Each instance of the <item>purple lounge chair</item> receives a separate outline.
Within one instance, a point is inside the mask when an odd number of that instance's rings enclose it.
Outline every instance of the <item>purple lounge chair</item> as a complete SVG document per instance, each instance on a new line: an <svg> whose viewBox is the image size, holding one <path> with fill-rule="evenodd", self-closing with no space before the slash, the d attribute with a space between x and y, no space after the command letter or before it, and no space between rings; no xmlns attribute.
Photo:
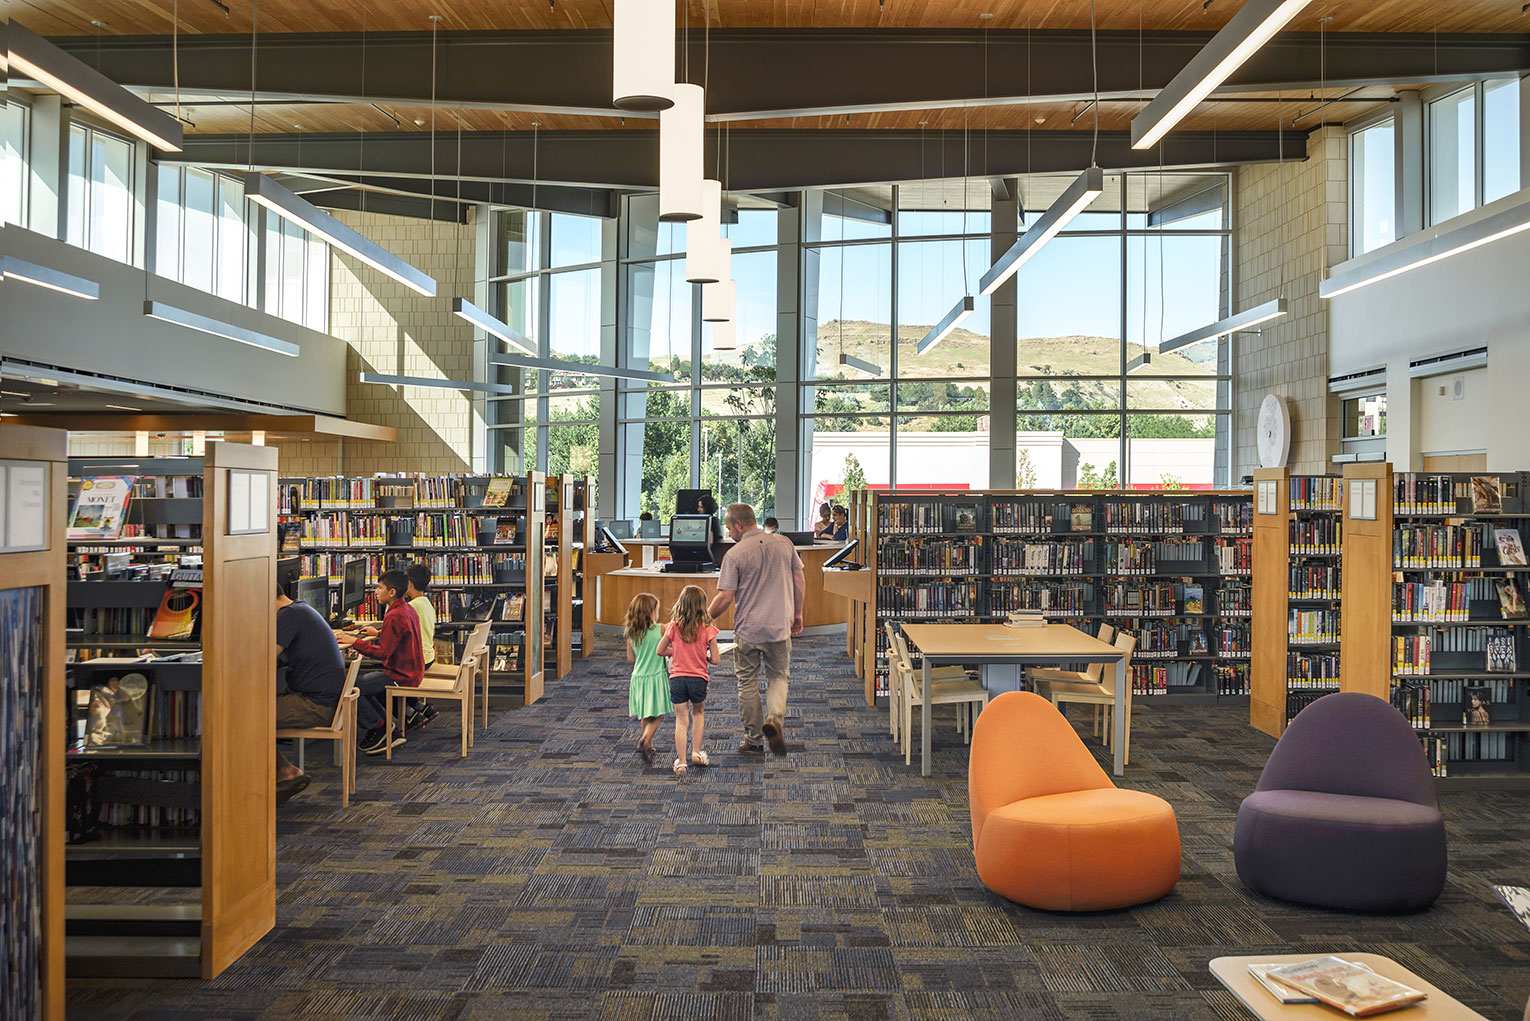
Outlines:
<svg viewBox="0 0 1530 1021"><path fill-rule="evenodd" d="M1420 742L1403 716L1387 702L1364 693L1337 693L1315 700L1295 717L1275 746L1253 793L1240 804L1233 848L1238 876L1248 888L1273 897L1311 905L1377 913L1415 911L1428 907L1442 893L1446 872L1446 834L1433 779Z"/></svg>

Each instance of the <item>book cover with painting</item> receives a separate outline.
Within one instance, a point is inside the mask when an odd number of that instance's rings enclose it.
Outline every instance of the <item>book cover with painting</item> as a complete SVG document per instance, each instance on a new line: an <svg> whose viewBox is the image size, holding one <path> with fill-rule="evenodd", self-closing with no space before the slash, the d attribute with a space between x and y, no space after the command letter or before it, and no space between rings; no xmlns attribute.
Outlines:
<svg viewBox="0 0 1530 1021"><path fill-rule="evenodd" d="M1266 976L1281 984L1315 996L1321 1001L1352 1016L1363 1017L1405 1006L1425 998L1425 993L1380 975L1362 966L1331 956L1269 969Z"/></svg>
<svg viewBox="0 0 1530 1021"><path fill-rule="evenodd" d="M1204 587L1200 585L1184 585L1184 614L1200 614L1204 612Z"/></svg>
<svg viewBox="0 0 1530 1021"><path fill-rule="evenodd" d="M503 477L498 477L490 479L483 498L483 507L505 507L512 490L514 479Z"/></svg>
<svg viewBox="0 0 1530 1021"><path fill-rule="evenodd" d="M1089 531L1093 529L1092 512L1092 504L1087 502L1076 502L1071 505L1070 512L1071 531Z"/></svg>
<svg viewBox="0 0 1530 1021"><path fill-rule="evenodd" d="M978 506L974 504L957 504L952 506L952 512L953 530L959 532L969 532L976 531L978 518Z"/></svg>
<svg viewBox="0 0 1530 1021"><path fill-rule="evenodd" d="M1482 514L1495 514L1501 512L1502 502L1502 489L1501 480L1496 476L1473 476L1471 480L1472 506L1473 513Z"/></svg>
<svg viewBox="0 0 1530 1021"><path fill-rule="evenodd" d="M1517 528L1495 529L1495 538L1499 554L1500 564L1504 566L1527 566L1526 554Z"/></svg>
<svg viewBox="0 0 1530 1021"><path fill-rule="evenodd" d="M1486 667L1489 672L1515 672L1517 668L1517 655L1515 647L1515 638L1511 635L1492 635L1486 639Z"/></svg>
<svg viewBox="0 0 1530 1021"><path fill-rule="evenodd" d="M1519 619L1526 617L1526 608L1523 596L1514 580L1509 578L1496 580L1495 588L1499 601L1501 613L1504 619Z"/></svg>
<svg viewBox="0 0 1530 1021"><path fill-rule="evenodd" d="M148 633L148 638L154 640L182 641L195 639L199 630L203 575L201 569L177 569L172 573Z"/></svg>
<svg viewBox="0 0 1530 1021"><path fill-rule="evenodd" d="M121 535L136 476L99 476L82 478L70 515L67 528L67 539L115 539Z"/></svg>

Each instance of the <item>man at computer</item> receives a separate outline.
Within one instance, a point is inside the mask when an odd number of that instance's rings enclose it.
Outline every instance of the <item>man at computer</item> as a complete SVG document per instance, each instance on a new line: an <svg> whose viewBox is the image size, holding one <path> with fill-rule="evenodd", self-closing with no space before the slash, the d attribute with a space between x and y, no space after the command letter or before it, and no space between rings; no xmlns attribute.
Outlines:
<svg viewBox="0 0 1530 1021"><path fill-rule="evenodd" d="M317 610L305 603L292 600L279 583L276 596L276 635L279 665L286 668L287 691L278 695L276 701L276 728L326 727L332 723L345 680L346 670L340 650L327 623ZM282 803L309 786L309 778L278 749L276 755L276 785L277 803Z"/></svg>
<svg viewBox="0 0 1530 1021"><path fill-rule="evenodd" d="M362 732L360 749L370 755L387 752L386 719L382 696L386 687L393 685L417 687L423 679L424 669L420 623L417 615L404 597L410 580L402 570L388 570L380 576L374 590L379 605L385 608L381 629L374 640L347 633L337 633L336 638L340 648L353 648L362 655L381 661L381 669L363 671L358 678L358 724ZM401 733L394 733L393 748L406 742Z"/></svg>

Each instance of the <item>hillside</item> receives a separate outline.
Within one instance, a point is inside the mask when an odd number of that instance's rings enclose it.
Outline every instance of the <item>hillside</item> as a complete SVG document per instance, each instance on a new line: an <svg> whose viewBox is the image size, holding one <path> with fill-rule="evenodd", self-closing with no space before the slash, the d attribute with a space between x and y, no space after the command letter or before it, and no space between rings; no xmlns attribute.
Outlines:
<svg viewBox="0 0 1530 1021"><path fill-rule="evenodd" d="M1148 371L1155 375L1186 375L1192 378L1173 380L1128 380L1129 407L1159 410L1197 410L1215 407L1216 381L1204 375L1214 370L1215 344L1202 344L1192 350L1206 361L1195 360L1180 352L1154 356ZM1058 393L1070 386L1066 376L1117 375L1120 370L1119 342L1113 338L1070 336L1021 339L1018 366L1019 377L1050 376ZM918 340L930 327L907 324L898 330L901 376L963 376L982 371L988 360L989 338L959 328L926 356L913 354ZM838 365L843 334L843 354L882 365L884 375L887 325L863 321L832 321L818 325L818 370L820 377L843 373L848 378L864 378L860 372ZM1108 380L1074 382L1084 403L1116 402L1118 385ZM1128 343L1127 360L1143 352L1140 344Z"/></svg>

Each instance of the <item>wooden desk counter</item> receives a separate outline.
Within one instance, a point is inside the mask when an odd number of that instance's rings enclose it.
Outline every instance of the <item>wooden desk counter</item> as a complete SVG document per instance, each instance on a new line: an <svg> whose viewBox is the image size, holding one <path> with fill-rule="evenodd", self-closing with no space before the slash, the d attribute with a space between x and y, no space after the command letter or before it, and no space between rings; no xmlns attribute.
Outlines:
<svg viewBox="0 0 1530 1021"><path fill-rule="evenodd" d="M592 558L587 561L587 577L595 577L598 589L597 620L602 624L621 626L631 599L640 592L650 592L658 598L666 614L683 587L689 584L699 585L711 598L717 591L717 571L698 574L667 573L659 571L656 566L597 571L597 566L605 566L610 560L597 565ZM848 602L844 597L825 590L823 563L841 548L840 543L796 547L803 561L806 586L804 606L804 627L809 628L843 624L848 620ZM723 631L732 629L732 609L716 622ZM636 559L637 553L628 542L624 541Z"/></svg>

